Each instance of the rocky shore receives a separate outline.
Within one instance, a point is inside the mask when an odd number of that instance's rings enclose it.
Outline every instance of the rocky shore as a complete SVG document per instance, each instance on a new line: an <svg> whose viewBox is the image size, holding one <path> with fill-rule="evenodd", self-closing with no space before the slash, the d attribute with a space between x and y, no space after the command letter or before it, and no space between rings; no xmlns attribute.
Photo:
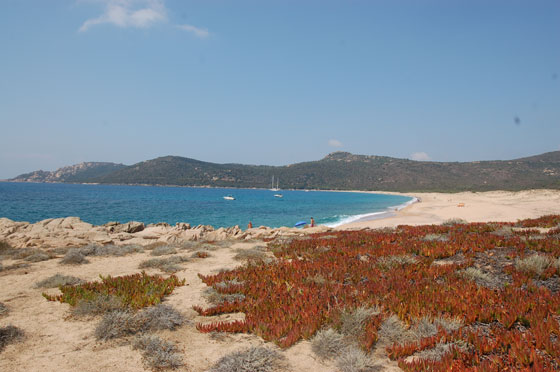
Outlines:
<svg viewBox="0 0 560 372"><path fill-rule="evenodd" d="M132 221L127 223L110 222L103 225L96 226L83 221L76 217L67 217L65 218L47 219L34 223L13 221L6 218L0 218L0 241L5 241L15 248L34 247L52 248L61 247L78 247L94 243L104 245L125 245L136 244L142 246L157 242L162 242L170 244L179 244L185 241L217 241L230 239L239 240L261 239L274 238L280 236L298 236L310 233L325 232L333 229L324 226L302 229L282 227L278 228L271 228L264 226L243 230L238 226L216 229L208 225L191 226L187 223L178 223L174 226L164 223L144 225L144 223Z"/></svg>

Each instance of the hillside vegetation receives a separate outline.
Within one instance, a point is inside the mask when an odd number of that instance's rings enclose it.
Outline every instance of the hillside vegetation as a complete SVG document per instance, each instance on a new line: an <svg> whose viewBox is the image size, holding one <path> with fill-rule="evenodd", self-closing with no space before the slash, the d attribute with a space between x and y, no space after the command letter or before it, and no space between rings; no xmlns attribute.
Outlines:
<svg viewBox="0 0 560 372"><path fill-rule="evenodd" d="M356 155L345 152L335 152L318 161L305 162L282 166L273 166L211 163L177 156L165 156L78 181L66 179L61 182L92 182L116 184L133 184L257 188L270 188L272 175L280 179L280 188L289 189L379 190L407 192L416 191L452 192L465 191L516 190L545 188L560 189L560 150L536 156L506 161L448 162L415 161L381 156Z"/></svg>

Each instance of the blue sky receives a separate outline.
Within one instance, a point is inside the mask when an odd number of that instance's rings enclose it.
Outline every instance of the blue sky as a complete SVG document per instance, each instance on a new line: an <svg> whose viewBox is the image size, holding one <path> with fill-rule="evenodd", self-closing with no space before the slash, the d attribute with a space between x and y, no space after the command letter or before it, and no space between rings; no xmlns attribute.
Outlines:
<svg viewBox="0 0 560 372"><path fill-rule="evenodd" d="M349 1L283 1L91 0L1 0L0 11L0 179L38 169L50 170L83 161L112 161L128 164L170 154L223 163L230 162L279 165L318 159L333 151L441 161L466 161L522 157L560 149L560 1L433 0Z"/></svg>

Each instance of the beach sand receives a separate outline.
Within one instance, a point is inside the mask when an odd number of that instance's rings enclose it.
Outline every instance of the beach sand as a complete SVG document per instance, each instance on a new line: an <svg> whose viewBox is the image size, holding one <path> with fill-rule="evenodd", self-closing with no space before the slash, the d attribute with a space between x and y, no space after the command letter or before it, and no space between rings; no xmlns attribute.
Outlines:
<svg viewBox="0 0 560 372"><path fill-rule="evenodd" d="M140 352L131 348L129 339L104 342L95 340L94 329L100 319L78 319L70 316L69 305L47 301L41 296L42 292L57 293L58 289L37 289L33 284L56 273L75 276L85 280L97 280L100 274L118 276L140 272L139 265L141 261L151 258L149 251L119 257L92 257L88 264L76 266L62 265L60 257L43 262L31 263L28 267L0 271L0 302L7 306L9 312L0 317L0 327L11 325L21 328L26 335L23 341L9 345L0 354L0 371L69 371L150 371L142 361ZM193 305L209 306L202 293L207 287L197 275L215 273L222 269L231 269L244 263L234 258L237 249L250 249L267 244L259 240L239 241L216 245L208 258L192 260L184 264L177 277L186 279L187 285L178 288L164 301L183 314L188 322L177 330L156 332L164 339L176 342L186 364L179 371L206 372L217 360L230 353L255 345L262 345L272 348L277 347L252 334L228 334L220 338L198 332L195 327L195 323L239 319L244 314L229 314L213 317L201 317L192 309ZM389 218L357 222L339 227L339 229L354 229L388 227L404 224L437 224L450 219L459 218L472 222L495 221L513 221L550 214L560 214L560 191L538 190L538 191L467 193L450 194L424 193L406 194L419 198L420 202L410 205ZM287 371L316 371L335 372L338 368L331 362L322 361L312 353L309 341L301 341L292 347L281 352L286 358L288 365ZM380 349L373 354L380 357L376 361L385 367L384 371L400 371L396 363L389 360ZM14 263L26 261L5 258L2 263L5 267ZM154 269L148 269L149 274L161 273ZM311 233L315 229L305 229Z"/></svg>
<svg viewBox="0 0 560 372"><path fill-rule="evenodd" d="M549 214L560 214L560 190L528 190L516 192L501 191L481 192L465 192L452 194L436 193L421 193L399 194L418 198L419 202L414 203L386 218L358 221L340 226L339 229L354 229L392 227L400 225L414 225L439 224L451 219L461 219L471 222L489 222L493 221L514 222L520 219L535 218Z"/></svg>

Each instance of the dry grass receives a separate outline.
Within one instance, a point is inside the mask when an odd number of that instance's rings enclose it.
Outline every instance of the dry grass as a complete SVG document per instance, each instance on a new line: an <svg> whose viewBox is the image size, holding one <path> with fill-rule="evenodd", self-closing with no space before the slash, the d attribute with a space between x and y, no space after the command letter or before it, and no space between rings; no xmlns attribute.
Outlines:
<svg viewBox="0 0 560 372"><path fill-rule="evenodd" d="M410 264L414 264L418 262L414 256L410 255L394 255L392 256L385 256L381 257L377 260L377 264L381 267L386 269L390 269L396 266L400 266Z"/></svg>
<svg viewBox="0 0 560 372"><path fill-rule="evenodd" d="M147 365L153 369L157 370L168 369L175 369L184 365L181 354L179 354L176 345L170 342L164 340L154 335L143 335L134 340L133 345L133 349L140 349L144 360Z"/></svg>
<svg viewBox="0 0 560 372"><path fill-rule="evenodd" d="M477 285L493 289L494 288L498 288L503 286L503 283L501 281L490 274L485 273L481 270L477 268L473 267L469 267L459 273L466 279L474 281Z"/></svg>
<svg viewBox="0 0 560 372"><path fill-rule="evenodd" d="M14 249L8 242L4 241L0 241L0 255L11 255L14 250Z"/></svg>
<svg viewBox="0 0 560 372"><path fill-rule="evenodd" d="M75 249L70 249L66 254L61 261L62 264L73 265L87 264L89 262L81 252L80 249L73 248Z"/></svg>
<svg viewBox="0 0 560 372"><path fill-rule="evenodd" d="M86 256L117 256L119 257L134 253L139 253L144 251L143 247L139 245L129 245L117 246L112 244L104 246L93 244L91 244L81 248L78 248L79 252Z"/></svg>
<svg viewBox="0 0 560 372"><path fill-rule="evenodd" d="M119 310L124 310L125 306L120 298L116 296L104 294L99 294L92 299L84 300L80 300L77 305L71 308L72 315L80 317L81 316L91 316L103 314Z"/></svg>
<svg viewBox="0 0 560 372"><path fill-rule="evenodd" d="M246 298L243 294L239 293L225 294L217 292L214 288L206 288L203 293L204 296L210 304L215 305L221 304L225 302L231 302L242 301Z"/></svg>
<svg viewBox="0 0 560 372"><path fill-rule="evenodd" d="M25 260L29 262L40 262L48 260L52 258L50 255L44 252L38 252L26 257Z"/></svg>
<svg viewBox="0 0 560 372"><path fill-rule="evenodd" d="M140 312L136 313L122 308L107 312L105 314L95 330L95 335L97 339L104 340L132 335L140 332L144 332L160 330L174 330L184 323L184 317L169 305L158 304L147 308Z"/></svg>
<svg viewBox="0 0 560 372"><path fill-rule="evenodd" d="M252 347L245 350L232 353L221 358L208 372L271 372L279 370L284 367L284 357L277 351L263 347Z"/></svg>
<svg viewBox="0 0 560 372"><path fill-rule="evenodd" d="M459 218L455 218L453 219L449 219L443 222L442 225L445 226L451 226L459 224L468 224L468 221Z"/></svg>
<svg viewBox="0 0 560 372"><path fill-rule="evenodd" d="M402 343L411 340L412 338L405 325L396 315L393 315L383 321L380 327L378 333L380 341L387 343Z"/></svg>
<svg viewBox="0 0 560 372"><path fill-rule="evenodd" d="M61 286L71 285L75 285L83 283L81 279L71 276L67 276L58 273L54 275L41 281L35 283L35 288L57 288Z"/></svg>
<svg viewBox="0 0 560 372"><path fill-rule="evenodd" d="M359 307L352 311L343 311L341 315L341 322L340 331L343 335L351 337L357 340L364 332L366 323L372 316L380 314L380 309L374 308Z"/></svg>
<svg viewBox="0 0 560 372"><path fill-rule="evenodd" d="M4 304L0 302L0 316L6 315L8 313L8 309Z"/></svg>
<svg viewBox="0 0 560 372"><path fill-rule="evenodd" d="M323 359L332 359L339 355L343 349L347 347L344 335L330 328L329 329L319 330L311 340L311 347L313 352L318 356Z"/></svg>
<svg viewBox="0 0 560 372"><path fill-rule="evenodd" d="M0 328L0 352L2 352L4 348L8 345L22 340L24 336L24 332L20 329L14 326L8 325L8 326Z"/></svg>
<svg viewBox="0 0 560 372"><path fill-rule="evenodd" d="M520 271L539 276L551 265L555 264L551 258L543 255L536 254L522 259L518 258L515 261L515 268Z"/></svg>
<svg viewBox="0 0 560 372"><path fill-rule="evenodd" d="M371 372L379 370L381 368L373 364L371 360L366 353L362 350L355 346L350 346L342 351L336 360L336 364L340 372Z"/></svg>
<svg viewBox="0 0 560 372"><path fill-rule="evenodd" d="M105 314L95 330L95 337L99 340L107 340L135 334L141 331L142 325L131 311L125 310L115 310L117 311L112 311Z"/></svg>
<svg viewBox="0 0 560 372"><path fill-rule="evenodd" d="M182 325L185 321L183 316L177 311L169 305L163 304L159 304L148 308L147 308L138 314L139 322L142 323L142 331L167 330L173 330Z"/></svg>
<svg viewBox="0 0 560 372"><path fill-rule="evenodd" d="M431 349L427 349L414 354L414 357L424 360L438 361L442 359L445 355L451 352L453 344L451 343L438 343L435 347Z"/></svg>
<svg viewBox="0 0 560 372"><path fill-rule="evenodd" d="M444 234L426 234L423 238L422 240L427 241L438 241L442 242L447 241L449 240L448 236Z"/></svg>
<svg viewBox="0 0 560 372"><path fill-rule="evenodd" d="M183 269L180 265L181 263L188 262L189 258L182 256L174 255L176 256L171 256L164 258L156 258L147 260L140 263L139 268L157 268L165 272L170 272L168 273L176 272Z"/></svg>
<svg viewBox="0 0 560 372"><path fill-rule="evenodd" d="M236 254L233 258L239 261L248 261L252 263L263 263L267 264L273 262L275 259L267 254L267 250L265 246L256 246L249 249L237 249Z"/></svg>
<svg viewBox="0 0 560 372"><path fill-rule="evenodd" d="M173 247L165 245L164 246L160 246L156 247L152 250L151 255L154 256L168 255L177 253L177 250Z"/></svg>

